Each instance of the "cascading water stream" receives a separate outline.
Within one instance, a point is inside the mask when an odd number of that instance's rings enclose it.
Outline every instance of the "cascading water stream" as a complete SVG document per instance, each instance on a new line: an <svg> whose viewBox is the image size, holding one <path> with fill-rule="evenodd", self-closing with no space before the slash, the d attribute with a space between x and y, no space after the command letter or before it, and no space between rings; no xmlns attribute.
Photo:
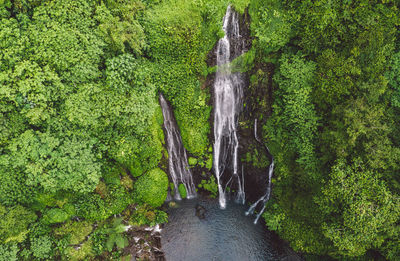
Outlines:
<svg viewBox="0 0 400 261"><path fill-rule="evenodd" d="M175 119L173 113L172 109L165 99L161 93L159 98L162 111L164 119L164 125L166 137L167 149L168 153L169 173L172 180L174 184L174 195L175 199L180 200L181 196L178 188L180 183L184 185L187 193L187 198L192 198L196 197L196 191L191 172L188 163L186 150L183 145L181 136Z"/></svg>
<svg viewBox="0 0 400 261"><path fill-rule="evenodd" d="M265 205L268 201L270 199L271 189L271 180L273 175L274 167L274 159L272 155L270 153L268 147L264 144L262 144L266 149L268 153L271 157L271 162L269 167L268 178L268 183L266 191L266 193L261 197L253 204L250 207L246 212L246 216L247 215L253 214L258 204L261 203L263 207L257 215L255 221L254 219L254 224L257 224L258 221L265 209ZM257 134L257 119L255 119L254 128L254 134L255 138L258 142L262 143Z"/></svg>
<svg viewBox="0 0 400 261"><path fill-rule="evenodd" d="M221 208L226 208L226 193L227 187L235 181L237 186L236 197L236 201L240 202L244 205L245 199L243 171L240 178L238 171L238 148L239 144L237 131L238 119L239 114L243 106L243 90L244 81L241 73L232 73L230 62L238 56L244 53L243 46L244 42L240 34L238 14L228 6L223 22L223 29L225 36L219 40L216 51L217 61L217 68L216 77L214 85L214 136L215 140L214 145L214 169L218 184L219 202ZM232 173L230 177L224 177L228 181L223 185L222 175L228 175L227 168Z"/></svg>

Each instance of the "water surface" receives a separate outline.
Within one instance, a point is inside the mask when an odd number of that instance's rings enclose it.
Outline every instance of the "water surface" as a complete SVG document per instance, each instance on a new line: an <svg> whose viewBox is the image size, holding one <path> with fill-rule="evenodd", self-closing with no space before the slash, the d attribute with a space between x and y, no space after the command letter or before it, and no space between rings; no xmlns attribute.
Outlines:
<svg viewBox="0 0 400 261"><path fill-rule="evenodd" d="M170 208L168 212L169 216L169 221L164 228L162 232L162 248L168 261L243 261L250 260L258 261L276 260L276 254L271 243L271 237L264 224L253 225L254 217L245 216L246 206L228 202L226 209L221 210L217 200L196 199L179 201L177 208ZM201 219L196 216L196 204L202 205L207 211L205 215L205 219Z"/></svg>

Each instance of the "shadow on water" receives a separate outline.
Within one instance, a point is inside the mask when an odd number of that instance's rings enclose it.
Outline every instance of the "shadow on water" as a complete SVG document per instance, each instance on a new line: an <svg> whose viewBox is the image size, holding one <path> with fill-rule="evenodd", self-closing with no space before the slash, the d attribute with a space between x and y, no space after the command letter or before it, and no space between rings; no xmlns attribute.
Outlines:
<svg viewBox="0 0 400 261"><path fill-rule="evenodd" d="M162 246L165 256L168 261L213 261L233 261L258 260L262 261L271 260L277 260L277 256L273 246L270 232L266 230L265 226L262 224L253 225L253 218L245 215L246 207L229 201L225 210L221 210L217 200L199 199L178 201L177 208L169 208L169 221L165 226L162 232Z"/></svg>

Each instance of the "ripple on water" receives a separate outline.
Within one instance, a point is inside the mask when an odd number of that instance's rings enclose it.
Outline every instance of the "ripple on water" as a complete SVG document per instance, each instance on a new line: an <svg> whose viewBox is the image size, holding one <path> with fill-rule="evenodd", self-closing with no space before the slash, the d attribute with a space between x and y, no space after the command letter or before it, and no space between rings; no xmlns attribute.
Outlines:
<svg viewBox="0 0 400 261"><path fill-rule="evenodd" d="M169 221L164 228L162 232L162 247L167 261L236 261L257 260L263 261L272 260L276 260L276 254L271 243L271 237L263 224L253 225L254 217L245 216L246 207L229 202L226 209L220 210L217 200L194 199L192 200L184 200L178 203L179 207L169 209ZM196 215L196 204L202 205L207 211L205 215L205 219L199 219Z"/></svg>

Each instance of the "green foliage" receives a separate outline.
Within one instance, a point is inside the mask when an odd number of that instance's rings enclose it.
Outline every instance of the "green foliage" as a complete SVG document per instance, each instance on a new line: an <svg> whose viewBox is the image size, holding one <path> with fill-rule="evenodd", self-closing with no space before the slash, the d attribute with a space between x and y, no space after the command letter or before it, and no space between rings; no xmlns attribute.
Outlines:
<svg viewBox="0 0 400 261"><path fill-rule="evenodd" d="M98 66L100 61L104 44L101 38L92 32L95 28L95 22L92 18L93 2L81 0L61 0L57 1L46 2L35 9L32 18L33 22L30 25L28 31L31 41L31 45L36 47L32 49L32 58L42 64L46 64L51 68L56 70L62 80L67 84L76 84L84 82L92 81L101 75Z"/></svg>
<svg viewBox="0 0 400 261"><path fill-rule="evenodd" d="M318 118L315 111L314 106L311 102L312 81L315 68L315 64L304 60L300 54L290 56L283 56L280 61L280 74L275 75L275 80L279 87L279 93L280 99L277 99L273 106L274 110L274 114L268 122L268 134L273 141L285 147L286 151L295 151L299 154L295 161L303 168L315 173L308 173L316 175L316 163L314 143L315 136L318 124L317 122Z"/></svg>
<svg viewBox="0 0 400 261"><path fill-rule="evenodd" d="M125 228L126 226L122 224L122 218L115 218L113 222L112 227L109 228L104 231L108 234L108 240L107 238L106 246L108 251L111 251L115 245L119 248L123 248L128 245L128 241L127 238L121 233L125 232Z"/></svg>
<svg viewBox="0 0 400 261"><path fill-rule="evenodd" d="M284 218L285 220L285 215L284 213L280 213L276 215L274 215L268 212L264 212L262 216L265 220L267 226L270 230L277 231L281 231L282 229L282 225ZM275 204L273 207L276 209L279 207Z"/></svg>
<svg viewBox="0 0 400 261"><path fill-rule="evenodd" d="M396 102L397 84L395 47L399 44L396 29L399 24L398 5L391 1L373 1L366 4L361 1L293 1L278 2L269 12L279 7L282 19L273 19L265 12L256 13L252 5L261 6L257 1L252 1L249 11L255 19L252 27L258 60L273 64L256 64L257 71L251 79L263 88L272 88L273 94L272 116L268 119L263 131L268 145L275 159L275 172L273 196L264 216L268 227L274 230L296 250L319 255L328 255L337 259L367 259L368 250L377 251L386 257L395 260L398 238L399 204L398 200L399 180L396 175L399 169L399 134ZM269 45L258 45L268 29L273 37L280 33L275 50L268 50ZM272 87L258 78L274 73ZM287 24L292 30L281 31ZM268 27L262 27L262 23L270 23ZM285 24L285 15L291 19Z"/></svg>
<svg viewBox="0 0 400 261"><path fill-rule="evenodd" d="M66 249L65 257L66 255L67 259L67 260L76 261L78 261L93 258L95 255L93 249L93 244L91 240L87 240L89 241L86 241L81 245L79 249L74 249L76 248L71 246Z"/></svg>
<svg viewBox="0 0 400 261"><path fill-rule="evenodd" d="M222 2L169 0L164 2L145 12L144 21L144 27L148 40L148 55L155 60L153 77L154 81L166 97L173 105L176 118L181 131L182 138L185 146L189 152L196 156L200 156L205 153L208 143L207 136L210 128L208 122L211 109L207 104L209 98L207 93L204 89L204 80L198 78L208 70L205 62L207 53L211 50L217 39L216 34L220 34L220 26L226 6Z"/></svg>
<svg viewBox="0 0 400 261"><path fill-rule="evenodd" d="M13 160L8 162L12 166L17 169L21 169L27 175L27 185L41 185L46 191L53 192L60 190L69 190L77 192L88 192L94 189L100 177L100 166L96 159L92 153L93 142L89 141L77 136L67 137L60 139L49 133L34 132L30 130L25 132L11 143L9 147Z"/></svg>
<svg viewBox="0 0 400 261"><path fill-rule="evenodd" d="M0 261L15 261L19 260L17 258L18 249L19 251L17 244L0 244Z"/></svg>
<svg viewBox="0 0 400 261"><path fill-rule="evenodd" d="M160 169L156 168L151 170L143 175L136 181L135 185L135 196L138 201L149 204L151 206L156 207L161 206L164 202L167 196L168 182L168 178L166 173Z"/></svg>
<svg viewBox="0 0 400 261"><path fill-rule="evenodd" d="M168 218L167 214L163 211L157 210L150 206L146 204L142 205L140 205L136 207L134 211L132 212L130 217L129 224L135 226L141 226L143 225L154 226L154 225L168 222Z"/></svg>
<svg viewBox="0 0 400 261"><path fill-rule="evenodd" d="M0 206L0 238L2 243L14 242L15 243L23 242L26 238L26 237L29 232L28 225L36 220L37 217L34 212L27 209L22 206L18 205L11 207L7 208L1 205Z"/></svg>
<svg viewBox="0 0 400 261"><path fill-rule="evenodd" d="M386 239L397 232L395 228L400 216L400 201L396 196L392 195L385 185L380 179L379 174L365 168L365 163L359 160L355 161L351 166L347 165L343 160L339 160L332 170L330 180L322 190L323 195L317 201L326 216L331 217L335 216L336 218L332 220L329 219L322 225L325 236L330 239L338 250L338 254L351 257L364 255L368 249L375 248L380 248Z"/></svg>
<svg viewBox="0 0 400 261"><path fill-rule="evenodd" d="M289 42L290 38L293 34L291 31L292 29L293 18L291 13L282 8L282 1L274 0L261 1L259 0L252 0L250 6L249 11L252 21L251 25L252 33L256 38L256 43L257 47L267 54L270 52L277 51Z"/></svg>
<svg viewBox="0 0 400 261"><path fill-rule="evenodd" d="M77 245L83 242L86 238L92 231L93 230L92 223L85 221L73 222L75 221L68 221L60 227L59 227L54 230L54 234L55 236L68 239L69 244Z"/></svg>
<svg viewBox="0 0 400 261"><path fill-rule="evenodd" d="M196 158L190 157L189 156L188 161L189 165L193 166L197 164L197 162L198 162Z"/></svg>
<svg viewBox="0 0 400 261"><path fill-rule="evenodd" d="M161 111L156 101L155 87L151 80L151 71L146 61L136 59L131 55L125 54L114 58L108 61L106 73L107 75L107 94L108 98L106 110L109 118L114 119L112 123L118 127L119 133L112 132L112 140L110 150L111 156L121 164L129 169L133 176L139 176L144 172L156 166L161 158L163 135L158 118L161 113Z"/></svg>
<svg viewBox="0 0 400 261"><path fill-rule="evenodd" d="M39 259L46 259L50 258L51 255L53 242L49 236L40 236L42 237L35 238L31 238L31 250L33 254L33 256Z"/></svg>
<svg viewBox="0 0 400 261"><path fill-rule="evenodd" d="M101 33L113 52L126 52L125 46L129 46L132 51L137 54L141 54L142 49L145 45L145 35L140 24L135 18L137 13L144 8L143 4L139 1L135 0L124 1L116 0L109 0L96 7L96 20L100 22L99 28Z"/></svg>
<svg viewBox="0 0 400 261"><path fill-rule="evenodd" d="M213 165L213 157L211 153L206 161L206 168L209 170L211 170Z"/></svg>
<svg viewBox="0 0 400 261"><path fill-rule="evenodd" d="M78 216L86 219L90 221L94 221L103 220L107 218L111 215L107 210L105 204L105 203L98 194L89 194L84 197L81 198L74 204L76 209L77 215Z"/></svg>
<svg viewBox="0 0 400 261"><path fill-rule="evenodd" d="M62 223L68 220L71 217L65 211L59 208L51 208L53 209L46 210L43 215L43 217L42 219L45 224L49 224Z"/></svg>
<svg viewBox="0 0 400 261"><path fill-rule="evenodd" d="M400 52L398 52L392 57L391 64L391 70L387 71L385 75L389 82L389 85L392 87L393 91L391 95L391 102L394 107L400 107Z"/></svg>
<svg viewBox="0 0 400 261"><path fill-rule="evenodd" d="M13 169L9 162L10 158L6 156L0 156L0 193L0 202L5 205L10 206L17 204L25 204L31 202L33 197L36 193L35 188L26 184L26 174L16 169Z"/></svg>
<svg viewBox="0 0 400 261"><path fill-rule="evenodd" d="M265 168L269 166L270 162L265 153L258 153L260 152L256 149L258 148L252 148L252 145L249 149L249 151L245 154L245 158L241 160L250 163L255 167L260 168Z"/></svg>
<svg viewBox="0 0 400 261"><path fill-rule="evenodd" d="M198 187L203 189L209 192L211 198L216 198L218 191L218 186L215 181L215 177L213 176L211 176L209 180L205 180L203 179L199 185L198 186Z"/></svg>
<svg viewBox="0 0 400 261"><path fill-rule="evenodd" d="M171 103L181 132L184 145L193 157L190 164L212 169L209 135L210 91L206 77L215 72L215 67L207 68L208 55L222 35L222 19L229 1L187 0L112 0L96 1L74 0L41 1L37 0L0 0L0 239L0 260L62 259L69 260L92 259L106 250L109 228L100 222L125 210L135 199L136 204L130 223L138 225L166 222L166 214L153 207L161 205L166 197L168 182L166 175L158 168L164 152L163 119L157 96L160 91ZM251 90L258 90L253 107L248 101L245 108L265 123L262 134L276 160L273 195L264 215L268 227L274 230L297 250L306 253L331 256L338 259L368 259L364 254L372 249L390 260L398 260L399 248L400 136L399 32L400 19L399 4L392 0L356 1L236 0L230 2L250 23L252 49L232 62L233 70L251 73ZM198 185L216 197L217 187L213 178ZM259 166L268 162L259 159L257 151L252 150L247 159ZM99 228L85 241L91 230L91 221L99 221ZM52 230L58 240L55 247L50 236ZM69 245L84 241L79 250ZM86 220L77 222L67 220L75 216ZM38 223L34 211L44 214ZM106 257L119 258L116 252Z"/></svg>

